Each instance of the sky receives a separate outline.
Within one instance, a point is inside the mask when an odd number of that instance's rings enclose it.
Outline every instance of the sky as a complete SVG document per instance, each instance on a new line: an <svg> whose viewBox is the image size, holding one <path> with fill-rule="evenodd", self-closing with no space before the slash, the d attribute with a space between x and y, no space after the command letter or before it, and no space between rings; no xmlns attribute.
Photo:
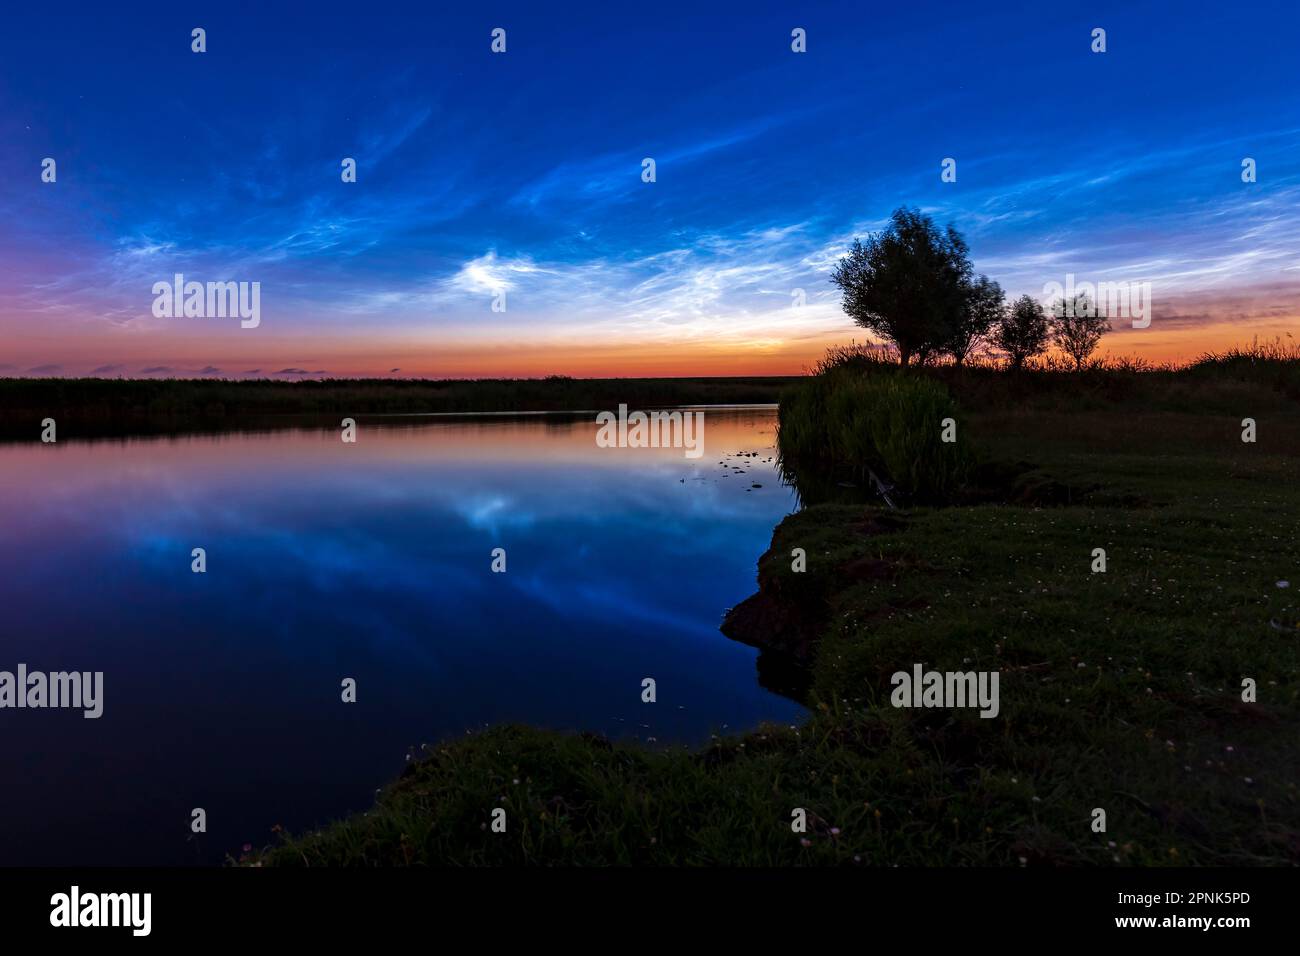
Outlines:
<svg viewBox="0 0 1300 956"><path fill-rule="evenodd" d="M215 3L17 5L6 11L0 58L0 375L446 377L799 374L832 345L871 340L842 312L828 273L854 239L881 229L897 206L915 206L966 236L974 266L1015 296L1074 281L1150 283L1150 325L1118 320L1102 351L1164 362L1296 331L1300 285L1300 8L1293 3L739 3L301 4ZM182 273L186 281L259 283L257 327L227 316L156 316L154 286ZM206 53L192 52L192 29L206 30ZM791 50L794 29L806 31L806 53ZM1106 52L1092 52L1094 28L1105 29ZM343 159L356 160L356 182L343 182ZM1242 182L1243 159L1255 160L1256 182ZM505 29L505 53L491 51L495 28ZM44 159L55 159L55 182L43 182ZM957 161L955 182L940 176L947 158ZM654 159L654 182L643 181L644 159Z"/></svg>

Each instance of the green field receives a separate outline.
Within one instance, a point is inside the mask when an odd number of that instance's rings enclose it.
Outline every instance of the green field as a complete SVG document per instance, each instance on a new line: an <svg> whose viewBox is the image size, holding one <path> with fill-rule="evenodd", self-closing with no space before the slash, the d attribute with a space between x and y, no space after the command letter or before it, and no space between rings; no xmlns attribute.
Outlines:
<svg viewBox="0 0 1300 956"><path fill-rule="evenodd" d="M273 865L511 864L1292 865L1300 862L1300 635L1296 596L1300 581L1300 429L1296 362L1237 358L1170 373L1118 369L1009 375L988 369L920 371L944 381L958 402L958 426L996 486L946 504L892 511L849 488L782 521L758 567L768 633L752 632L751 642L807 653L812 717L800 727L760 727L697 751L648 749L518 727L502 727L430 748L381 793L371 811L247 856L243 862ZM1001 712L991 720L961 709L897 709L890 704L891 674L920 663L936 671L998 671ZM507 811L507 833L492 833L488 821L496 806ZM1242 418L1256 419L1257 441L1242 442ZM794 547L808 554L805 573L790 569ZM807 833L790 828L796 807L807 812ZM1106 572L1093 573L1094 548L1106 550ZM1246 677L1258 687L1255 703L1242 700ZM1106 811L1106 832L1092 829L1096 808Z"/></svg>

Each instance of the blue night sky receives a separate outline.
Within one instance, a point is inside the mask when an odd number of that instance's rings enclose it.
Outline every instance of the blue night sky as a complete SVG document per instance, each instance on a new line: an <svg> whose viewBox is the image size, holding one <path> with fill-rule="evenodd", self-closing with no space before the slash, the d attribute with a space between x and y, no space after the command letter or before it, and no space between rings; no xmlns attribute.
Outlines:
<svg viewBox="0 0 1300 956"><path fill-rule="evenodd" d="M856 4L735 3L402 5L245 3L12 6L0 42L0 255L0 373L234 374L295 368L339 374L727 374L798 371L830 344L865 339L842 313L826 274L854 237L879 228L897 205L915 205L965 233L976 267L1018 295L1073 274L1096 281L1151 281L1157 306L1149 330L1117 329L1110 350L1165 360L1294 328L1300 264L1300 116L1296 72L1300 11L1295 4L1125 3ZM150 286L179 272L191 279L261 282L262 322L255 330L224 319L154 318ZM507 53L490 52L492 28L507 29ZM42 158L57 159L57 183L40 182ZM342 158L357 159L357 183L340 182ZM191 53L191 28L207 30L207 53ZM1242 158L1258 161L1258 183L1241 182ZM943 158L957 159L957 183L940 182ZM1107 52L1090 52L1092 28L1107 30ZM807 53L790 51L793 28L807 30ZM642 158L656 159L657 182L641 182ZM807 307L791 309L792 289L807 289ZM495 291L506 290L507 312L491 311Z"/></svg>

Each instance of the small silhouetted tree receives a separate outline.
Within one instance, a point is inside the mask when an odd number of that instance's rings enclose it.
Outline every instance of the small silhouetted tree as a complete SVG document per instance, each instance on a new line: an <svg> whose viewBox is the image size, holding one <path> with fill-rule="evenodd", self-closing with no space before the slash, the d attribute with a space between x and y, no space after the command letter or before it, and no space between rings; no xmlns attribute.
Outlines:
<svg viewBox="0 0 1300 956"><path fill-rule="evenodd" d="M1068 298L1060 298L1053 303L1050 323L1053 342L1075 361L1075 369L1080 369L1095 349L1103 335L1110 330L1110 323L1086 294L1081 293Z"/></svg>
<svg viewBox="0 0 1300 956"><path fill-rule="evenodd" d="M1026 360L1045 351L1049 343L1050 331L1047 314L1040 303L1029 295L1023 295L1014 302L992 334L993 343L1006 353L1013 369L1020 369Z"/></svg>
<svg viewBox="0 0 1300 956"><path fill-rule="evenodd" d="M967 284L965 306L956 321L945 344L944 351L951 356L957 365L962 365L981 342L985 340L1002 319L1005 312L1004 294L999 284L982 275Z"/></svg>
<svg viewBox="0 0 1300 956"><path fill-rule="evenodd" d="M888 227L878 235L869 236L865 244L855 239L850 253L839 261L830 279L842 292L842 308L857 324L892 342L897 348L902 366L915 357L922 361L944 349L967 304L971 270L966 243L951 225L941 232L930 217L902 206L893 213Z"/></svg>

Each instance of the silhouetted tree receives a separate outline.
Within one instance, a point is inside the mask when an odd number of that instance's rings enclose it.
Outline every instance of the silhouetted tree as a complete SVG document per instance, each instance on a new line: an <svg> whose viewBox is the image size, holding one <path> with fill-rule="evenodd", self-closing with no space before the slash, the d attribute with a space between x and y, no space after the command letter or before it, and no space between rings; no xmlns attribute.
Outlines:
<svg viewBox="0 0 1300 956"><path fill-rule="evenodd" d="M1102 315L1086 294L1081 293L1068 298L1059 298L1053 304L1050 324L1054 343L1074 360L1076 369L1080 368L1097 346L1102 336L1111 329L1109 320Z"/></svg>
<svg viewBox="0 0 1300 956"><path fill-rule="evenodd" d="M865 244L855 239L850 253L839 261L830 279L842 292L842 308L855 322L892 342L898 348L901 365L907 365L913 356L923 361L945 349L966 308L972 271L965 242L951 225L941 232L928 216L902 206L893 213L888 227L879 235L869 236Z"/></svg>
<svg viewBox="0 0 1300 956"><path fill-rule="evenodd" d="M1005 311L1004 292L997 283L982 275L967 284L965 305L947 339L944 350L960 365L967 360L975 348L1003 318Z"/></svg>
<svg viewBox="0 0 1300 956"><path fill-rule="evenodd" d="M1047 314L1040 303L1029 295L1022 295L1013 304L993 332L992 337L994 344L1007 354L1012 368L1018 369L1023 366L1025 360L1046 350L1049 341L1050 331Z"/></svg>

